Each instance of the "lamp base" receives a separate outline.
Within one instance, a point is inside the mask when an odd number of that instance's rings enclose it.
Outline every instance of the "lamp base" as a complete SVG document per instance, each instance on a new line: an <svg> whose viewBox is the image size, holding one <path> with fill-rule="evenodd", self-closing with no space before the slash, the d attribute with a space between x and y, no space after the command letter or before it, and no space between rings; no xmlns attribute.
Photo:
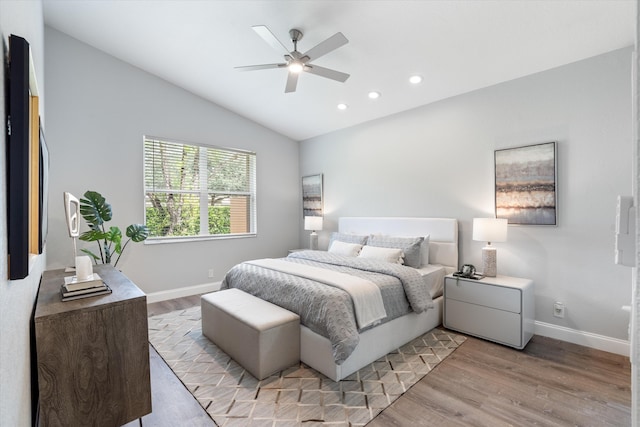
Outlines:
<svg viewBox="0 0 640 427"><path fill-rule="evenodd" d="M482 250L483 274L488 277L496 277L497 273L497 251L494 247L486 246Z"/></svg>
<svg viewBox="0 0 640 427"><path fill-rule="evenodd" d="M317 250L318 248L318 235L315 231L312 231L311 235L310 233L310 249L313 250Z"/></svg>

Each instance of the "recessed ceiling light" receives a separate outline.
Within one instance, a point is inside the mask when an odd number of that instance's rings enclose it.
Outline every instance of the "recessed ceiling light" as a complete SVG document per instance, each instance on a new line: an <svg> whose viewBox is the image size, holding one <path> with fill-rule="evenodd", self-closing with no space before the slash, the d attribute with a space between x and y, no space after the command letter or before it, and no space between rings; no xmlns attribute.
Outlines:
<svg viewBox="0 0 640 427"><path fill-rule="evenodd" d="M337 108L340 110L346 110L348 107L348 105L344 103L341 103L337 105Z"/></svg>
<svg viewBox="0 0 640 427"><path fill-rule="evenodd" d="M380 97L381 96L380 92L374 91L372 91L368 93L368 97L371 99L376 99Z"/></svg>
<svg viewBox="0 0 640 427"><path fill-rule="evenodd" d="M423 79L422 76L418 75L414 75L409 78L410 83L414 84L418 84L422 82Z"/></svg>

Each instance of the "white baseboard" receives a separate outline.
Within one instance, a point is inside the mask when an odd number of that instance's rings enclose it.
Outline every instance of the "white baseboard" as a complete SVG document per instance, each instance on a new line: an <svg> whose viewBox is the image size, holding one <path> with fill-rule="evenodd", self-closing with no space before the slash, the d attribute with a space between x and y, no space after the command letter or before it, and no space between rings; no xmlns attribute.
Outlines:
<svg viewBox="0 0 640 427"><path fill-rule="evenodd" d="M538 321L535 321L535 334L560 340L596 349L626 356L630 356L630 346L629 341L577 330Z"/></svg>
<svg viewBox="0 0 640 427"><path fill-rule="evenodd" d="M577 330L569 328L538 321L535 321L535 334L568 342L629 357L630 351L630 345L629 341ZM221 286L221 282L215 282L146 294L148 304L177 298L217 291Z"/></svg>
<svg viewBox="0 0 640 427"><path fill-rule="evenodd" d="M200 294L211 292L219 290L221 286L221 282L215 282L211 283L207 283L193 286L178 288L170 290L151 293L147 294L147 304L183 297Z"/></svg>

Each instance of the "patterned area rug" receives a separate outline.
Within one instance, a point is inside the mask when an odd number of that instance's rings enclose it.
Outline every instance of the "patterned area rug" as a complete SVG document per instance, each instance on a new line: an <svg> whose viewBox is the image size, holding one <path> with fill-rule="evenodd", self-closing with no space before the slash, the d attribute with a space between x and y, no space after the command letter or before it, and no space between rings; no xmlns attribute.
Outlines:
<svg viewBox="0 0 640 427"><path fill-rule="evenodd" d="M254 378L201 333L201 319L200 306L149 317L149 338L153 346L204 408L218 426L294 426L298 425L363 426L410 388L465 341L465 337L446 330L436 328L339 382L334 381L301 363L261 381Z"/></svg>

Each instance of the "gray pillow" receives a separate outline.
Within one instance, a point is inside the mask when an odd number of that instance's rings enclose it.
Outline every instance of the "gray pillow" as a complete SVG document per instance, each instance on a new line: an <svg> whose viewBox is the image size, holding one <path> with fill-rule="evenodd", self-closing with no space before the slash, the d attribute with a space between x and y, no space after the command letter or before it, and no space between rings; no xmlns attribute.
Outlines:
<svg viewBox="0 0 640 427"><path fill-rule="evenodd" d="M404 253L404 265L416 268L420 268L422 264L421 251L421 247L424 237L405 237L382 235L370 235L367 241L367 245L379 247L402 249Z"/></svg>
<svg viewBox="0 0 640 427"><path fill-rule="evenodd" d="M340 241L346 243L353 243L362 245L366 244L368 237L367 235L360 235L348 233L333 232L330 239L329 248L334 241Z"/></svg>

